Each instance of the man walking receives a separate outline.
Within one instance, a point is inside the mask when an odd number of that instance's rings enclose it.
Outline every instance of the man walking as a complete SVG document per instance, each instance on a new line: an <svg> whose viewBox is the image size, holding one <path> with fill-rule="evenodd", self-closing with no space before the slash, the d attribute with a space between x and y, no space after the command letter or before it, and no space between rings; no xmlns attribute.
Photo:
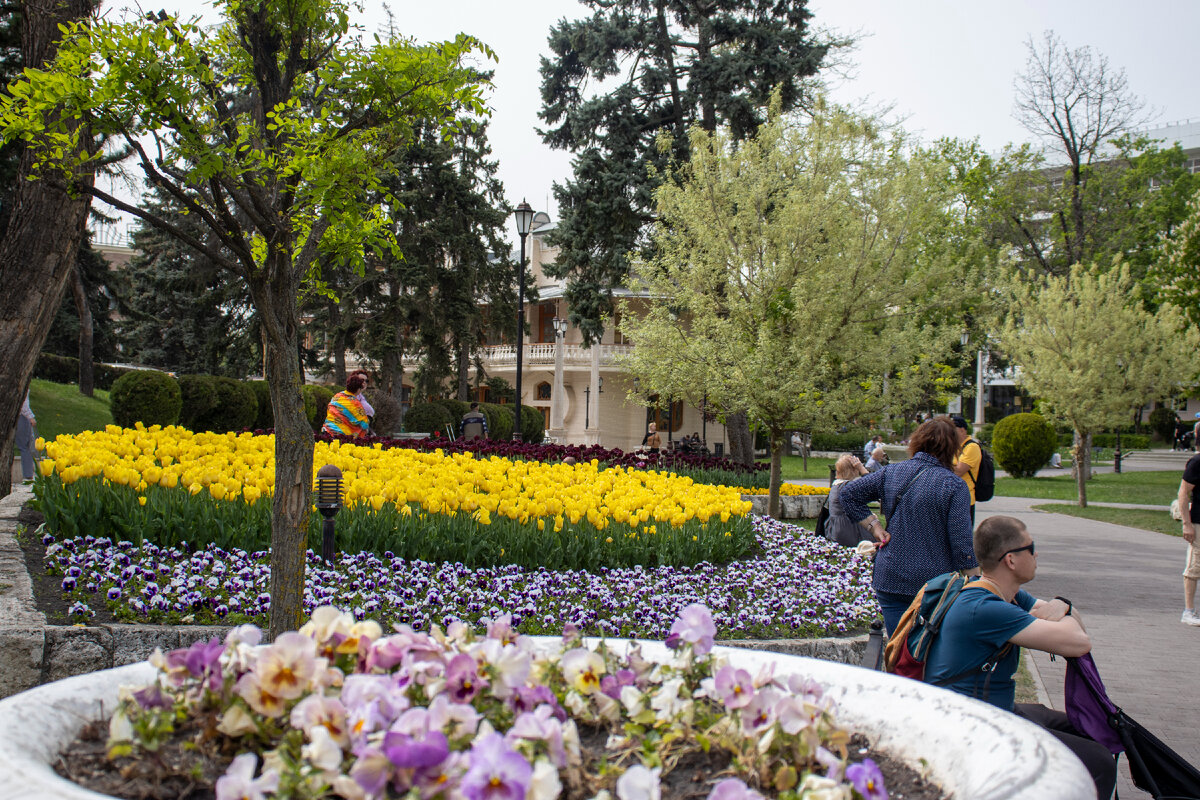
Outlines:
<svg viewBox="0 0 1200 800"><path fill-rule="evenodd" d="M955 427L959 442L959 450L955 461L954 470L966 483L970 492L970 518L973 527L976 519L976 485L982 460L982 452L980 444L971 437L970 429L965 419L960 415L953 415L949 418Z"/></svg>
<svg viewBox="0 0 1200 800"><path fill-rule="evenodd" d="M1181 619L1182 624L1200 627L1200 617L1195 610L1195 601L1197 582L1200 578L1200 550L1196 542L1196 524L1200 522L1200 500L1197 496L1197 486L1200 486L1200 454L1191 457L1185 467L1177 497L1182 527L1182 537L1187 543L1187 561L1183 573L1185 606Z"/></svg>
<svg viewBox="0 0 1200 800"><path fill-rule="evenodd" d="M1042 726L1063 743L1082 761L1094 780L1099 800L1110 799L1116 783L1116 765L1107 747L1085 736L1071 725L1066 714L1038 704L1015 704L1015 679L1022 646L1066 657L1078 657L1090 652L1091 642L1078 613L1069 601L1060 597L1049 601L1036 599L1019 587L1034 579L1037 566L1035 543L1022 522L1012 517L992 516L980 523L972 537L982 577L964 588L946 614L939 635L932 645L925 666L925 681L992 704Z"/></svg>

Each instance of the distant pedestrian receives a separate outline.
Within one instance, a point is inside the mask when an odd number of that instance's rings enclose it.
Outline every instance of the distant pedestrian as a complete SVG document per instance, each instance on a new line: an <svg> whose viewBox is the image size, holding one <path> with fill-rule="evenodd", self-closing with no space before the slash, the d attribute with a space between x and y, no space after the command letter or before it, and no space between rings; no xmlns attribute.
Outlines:
<svg viewBox="0 0 1200 800"><path fill-rule="evenodd" d="M867 441L864 445L861 460L865 462L869 460L873 451L878 447L882 445L882 437L877 434Z"/></svg>
<svg viewBox="0 0 1200 800"><path fill-rule="evenodd" d="M480 411L478 402L471 402L469 411L463 417L460 424L460 437L465 440L480 438L488 439L488 430L486 416Z"/></svg>
<svg viewBox="0 0 1200 800"><path fill-rule="evenodd" d="M656 423L650 422L646 433L642 441L641 445L643 449L657 452L661 449L662 445L661 435L657 431Z"/></svg>
<svg viewBox="0 0 1200 800"><path fill-rule="evenodd" d="M326 419L322 431L331 435L358 438L369 432L370 426L370 417L374 416L374 410L364 397L363 392L368 386L368 378L364 372L358 371L348 376L345 386L345 391L337 393L329 402Z"/></svg>
<svg viewBox="0 0 1200 800"><path fill-rule="evenodd" d="M969 426L962 415L951 415L948 420L955 426L959 447L954 463L954 472L962 478L967 485L970 493L970 515L973 528L975 522L976 502L975 491L982 459L982 449L980 443L971 436Z"/></svg>
<svg viewBox="0 0 1200 800"><path fill-rule="evenodd" d="M30 405L29 393L27 392L18 417L16 432L16 447L20 449L23 480L27 482L32 480L35 475L35 457L36 419Z"/></svg>
<svg viewBox="0 0 1200 800"><path fill-rule="evenodd" d="M1200 578L1200 550L1197 546L1196 537L1196 524L1200 522L1200 497L1196 496L1200 483L1200 453L1190 459L1185 467L1177 498L1181 519L1182 537L1187 543L1187 561L1183 573L1185 606L1181 619L1182 624L1200 627L1200 617L1195 610L1195 601L1197 582Z"/></svg>
<svg viewBox="0 0 1200 800"><path fill-rule="evenodd" d="M1193 436L1192 442L1194 451L1200 453L1200 412L1196 412L1195 417L1197 421L1194 425L1192 430Z"/></svg>
<svg viewBox="0 0 1200 800"><path fill-rule="evenodd" d="M865 467L868 472L875 472L888 464L889 460L886 451L882 446L877 446L871 453Z"/></svg>

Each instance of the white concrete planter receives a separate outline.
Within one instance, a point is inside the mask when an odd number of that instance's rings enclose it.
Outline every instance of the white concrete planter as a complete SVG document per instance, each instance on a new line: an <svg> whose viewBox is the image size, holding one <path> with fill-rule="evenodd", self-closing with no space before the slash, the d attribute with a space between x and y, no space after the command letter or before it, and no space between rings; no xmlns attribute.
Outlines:
<svg viewBox="0 0 1200 800"><path fill-rule="evenodd" d="M959 800L1095 800L1094 785L1083 766L1065 747L1039 727L983 703L913 681L855 667L807 658L721 647L734 663L753 671L774 661L777 674L800 673L821 682L837 703L840 724L865 735L895 757L913 764L926 760L931 778ZM99 800L104 797L59 779L49 765L88 720L99 719L114 707L120 685L143 685L153 679L154 668L144 663L83 675L39 687L0 702L0 800ZM643 651L651 658L664 658L667 652L662 643L647 643ZM623 648L627 643L610 640L610 647Z"/></svg>

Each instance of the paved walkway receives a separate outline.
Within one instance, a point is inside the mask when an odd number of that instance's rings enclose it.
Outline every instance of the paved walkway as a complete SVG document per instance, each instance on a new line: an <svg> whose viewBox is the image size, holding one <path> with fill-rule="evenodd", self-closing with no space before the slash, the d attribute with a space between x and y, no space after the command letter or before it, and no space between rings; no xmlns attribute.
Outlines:
<svg viewBox="0 0 1200 800"><path fill-rule="evenodd" d="M1079 609L1093 641L1093 655L1112 700L1194 765L1200 765L1200 739L1195 735L1200 715L1200 629L1180 624L1185 543L1179 538L1122 526L1030 509L1045 500L999 497L978 506L978 519L1000 513L1023 519L1038 545L1038 577L1025 588L1042 599L1060 595L1070 598ZM1032 661L1054 707L1062 709L1065 661L1034 652ZM1124 799L1150 797L1132 786L1124 757L1118 794Z"/></svg>

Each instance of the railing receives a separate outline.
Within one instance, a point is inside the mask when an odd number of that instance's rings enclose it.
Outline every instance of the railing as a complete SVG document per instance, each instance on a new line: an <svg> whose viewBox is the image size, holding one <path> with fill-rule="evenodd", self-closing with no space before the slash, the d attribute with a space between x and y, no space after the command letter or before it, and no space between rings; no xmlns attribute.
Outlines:
<svg viewBox="0 0 1200 800"><path fill-rule="evenodd" d="M522 361L524 365L554 365L556 345L551 343L525 344ZM499 345L484 348L483 359L485 366L492 367L511 365L515 366L516 356L516 348L512 345ZM564 365L579 366L591 365L592 360L592 350L579 345L563 345ZM617 357L632 352L632 345L592 345L599 348L599 360L601 365L611 365Z"/></svg>

